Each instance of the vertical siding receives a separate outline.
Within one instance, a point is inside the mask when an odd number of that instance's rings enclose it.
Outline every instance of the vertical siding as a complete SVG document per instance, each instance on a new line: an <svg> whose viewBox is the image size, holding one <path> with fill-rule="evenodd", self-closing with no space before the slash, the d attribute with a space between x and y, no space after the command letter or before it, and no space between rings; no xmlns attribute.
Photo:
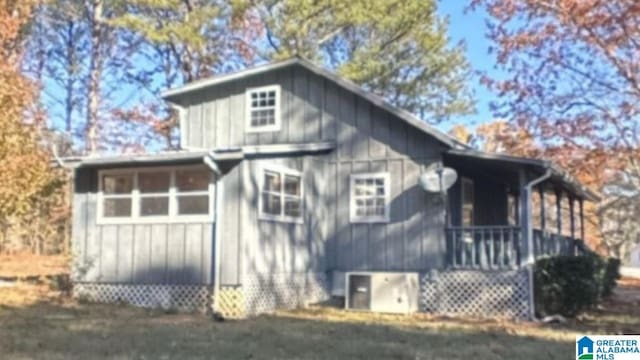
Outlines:
<svg viewBox="0 0 640 360"><path fill-rule="evenodd" d="M222 211L220 248L221 252L220 277L221 285L238 285L241 281L241 274L240 270L242 261L240 247L243 229L242 228L241 202L243 197L242 188L242 165L237 165L230 170L223 178L224 185L224 202Z"/></svg>
<svg viewBox="0 0 640 360"><path fill-rule="evenodd" d="M245 161L246 174L243 191L249 211L248 216L244 217L243 232L243 239L245 266L244 272L255 275L267 275L271 274L316 271L322 271L326 269L325 251L327 221L323 218L328 215L321 202L326 180L323 176L315 176L312 168L321 171L327 166L327 162L317 161L308 156L297 158L259 159ZM258 210L261 169L270 165L275 165L303 172L303 223L292 223L258 219Z"/></svg>
<svg viewBox="0 0 640 360"><path fill-rule="evenodd" d="M442 247L444 207L439 195L425 193L418 185L418 178L428 167L438 163L438 159L405 159L366 160L342 160L329 165L335 170L336 185L335 194L329 197L335 200L328 205L328 209L335 212L335 216L329 219L334 223L328 225L328 229L337 229L329 232L326 249L330 269L343 270L424 270L441 266L440 257L445 255ZM351 174L364 173L369 172L388 172L390 176L390 221L386 223L363 224L350 222L349 217L350 196L349 179ZM328 187L326 191L335 191Z"/></svg>
<svg viewBox="0 0 640 360"><path fill-rule="evenodd" d="M77 253L74 262L76 281L122 283L175 284L212 284L213 233L214 223L138 224L96 225L97 198L96 194L97 182L95 170L80 169L77 175L74 197L73 222L73 246L83 250Z"/></svg>

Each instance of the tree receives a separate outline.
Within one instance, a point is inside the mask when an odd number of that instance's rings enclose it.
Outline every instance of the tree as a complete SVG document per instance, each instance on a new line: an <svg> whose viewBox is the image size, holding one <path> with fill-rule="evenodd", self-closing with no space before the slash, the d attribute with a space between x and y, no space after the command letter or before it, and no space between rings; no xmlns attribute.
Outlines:
<svg viewBox="0 0 640 360"><path fill-rule="evenodd" d="M493 41L499 67L507 74L506 79L484 78L484 82L498 93L501 100L494 105L497 114L524 128L540 142L558 149L564 146L582 150L594 159L593 168L586 173L623 177L634 191L606 196L627 197L640 191L640 63L640 3L634 0L555 0L551 1L473 0L471 5L484 8L490 16L488 35ZM597 181L598 189L602 190L608 183Z"/></svg>
<svg viewBox="0 0 640 360"><path fill-rule="evenodd" d="M466 114L473 111L473 101L467 88L468 72L469 67L464 56L462 43L452 47L446 34L447 22L436 15L437 2L430 0L355 0L347 2L334 0L235 0L234 9L250 24L261 23L263 36L252 46L253 52L262 59L277 59L300 55L327 66L349 79L382 96L398 106L417 114L427 121L435 123L456 114Z"/></svg>
<svg viewBox="0 0 640 360"><path fill-rule="evenodd" d="M60 119L59 123L51 124L52 128L66 133L66 137L72 142L84 143L84 120L81 124L79 120L84 118L86 108L85 101L87 70L87 60L89 56L89 40L87 34L87 25L84 19L82 3L63 0L51 0L36 7L28 39L23 67L25 71L32 76L41 84L47 83L40 95L42 107L48 109L48 116L56 120Z"/></svg>
<svg viewBox="0 0 640 360"><path fill-rule="evenodd" d="M0 227L2 238L0 249L6 244L10 225L15 218L29 214L37 205L39 197L45 197L58 186L59 182L49 169L49 156L40 146L38 134L42 121L40 114L35 111L35 86L20 72L19 65L23 50L25 25L29 22L34 1L24 1L0 0L0 69L0 105L3 109L0 122L0 173L4 175L0 193Z"/></svg>
<svg viewBox="0 0 640 360"><path fill-rule="evenodd" d="M129 122L150 124L156 134L161 134L167 148L178 148L174 129L177 124L177 116L159 96L161 90L173 87L209 76L213 74L240 68L245 64L245 54L242 50L243 43L236 35L230 7L223 2L208 0L132 0L124 3L126 10L123 14L110 20L111 25L126 32L130 43L135 45L135 56L141 60L139 65L126 74L130 82L137 84L147 95L143 103L129 110L116 112L119 118Z"/></svg>

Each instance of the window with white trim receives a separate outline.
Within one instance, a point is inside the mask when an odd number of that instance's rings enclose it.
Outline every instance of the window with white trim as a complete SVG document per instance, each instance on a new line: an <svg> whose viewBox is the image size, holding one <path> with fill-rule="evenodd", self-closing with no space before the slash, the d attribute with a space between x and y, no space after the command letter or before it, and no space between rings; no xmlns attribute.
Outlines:
<svg viewBox="0 0 640 360"><path fill-rule="evenodd" d="M123 170L103 170L99 172L98 223L170 222L212 221L214 178L210 170L201 166L185 166L172 168L158 168Z"/></svg>
<svg viewBox="0 0 640 360"><path fill-rule="evenodd" d="M388 222L389 218L390 178L389 173L374 173L370 174L352 174L350 178L350 202L350 218L351 222Z"/></svg>
<svg viewBox="0 0 640 360"><path fill-rule="evenodd" d="M260 218L266 220L273 220L289 222L302 222L302 207L303 187L301 174L294 170L283 168L264 168L262 172L262 178L260 194Z"/></svg>
<svg viewBox="0 0 640 360"><path fill-rule="evenodd" d="M280 127L280 85L273 85L264 87L248 89L246 91L246 100L247 107L246 111L247 115L247 132L279 131Z"/></svg>

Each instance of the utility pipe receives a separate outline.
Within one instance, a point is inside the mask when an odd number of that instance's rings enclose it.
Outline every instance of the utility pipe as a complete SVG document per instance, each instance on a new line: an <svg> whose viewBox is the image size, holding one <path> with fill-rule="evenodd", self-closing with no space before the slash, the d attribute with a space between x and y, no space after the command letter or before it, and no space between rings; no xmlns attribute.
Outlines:
<svg viewBox="0 0 640 360"><path fill-rule="evenodd" d="M532 320L536 321L537 319L535 315L534 286L534 277L533 268L535 264L535 258L533 242L533 228L531 219L527 220L526 232L526 236L528 249L526 265L528 270L529 278L529 302L530 316ZM531 196L533 187L550 178L552 174L552 168L547 168L546 173L525 185L525 189L527 197L525 206L527 215L531 218Z"/></svg>
<svg viewBox="0 0 640 360"><path fill-rule="evenodd" d="M220 245L222 209L224 190L224 183L222 180L222 173L215 159L215 155L212 151L204 157L205 164L216 174L215 191L214 230L214 290L213 309L215 312L219 312L220 285Z"/></svg>

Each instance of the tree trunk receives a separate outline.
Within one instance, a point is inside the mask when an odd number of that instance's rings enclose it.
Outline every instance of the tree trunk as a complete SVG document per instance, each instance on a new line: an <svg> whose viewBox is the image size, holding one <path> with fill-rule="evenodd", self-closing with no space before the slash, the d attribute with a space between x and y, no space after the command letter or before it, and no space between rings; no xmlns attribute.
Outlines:
<svg viewBox="0 0 640 360"><path fill-rule="evenodd" d="M88 154L93 154L97 151L98 145L97 132L98 134L98 117L100 94L100 82L102 70L102 53L101 49L102 45L103 25L103 0L87 0L87 10L89 17L91 29L91 46L89 72L89 78L87 96L87 121L85 131L85 147Z"/></svg>

